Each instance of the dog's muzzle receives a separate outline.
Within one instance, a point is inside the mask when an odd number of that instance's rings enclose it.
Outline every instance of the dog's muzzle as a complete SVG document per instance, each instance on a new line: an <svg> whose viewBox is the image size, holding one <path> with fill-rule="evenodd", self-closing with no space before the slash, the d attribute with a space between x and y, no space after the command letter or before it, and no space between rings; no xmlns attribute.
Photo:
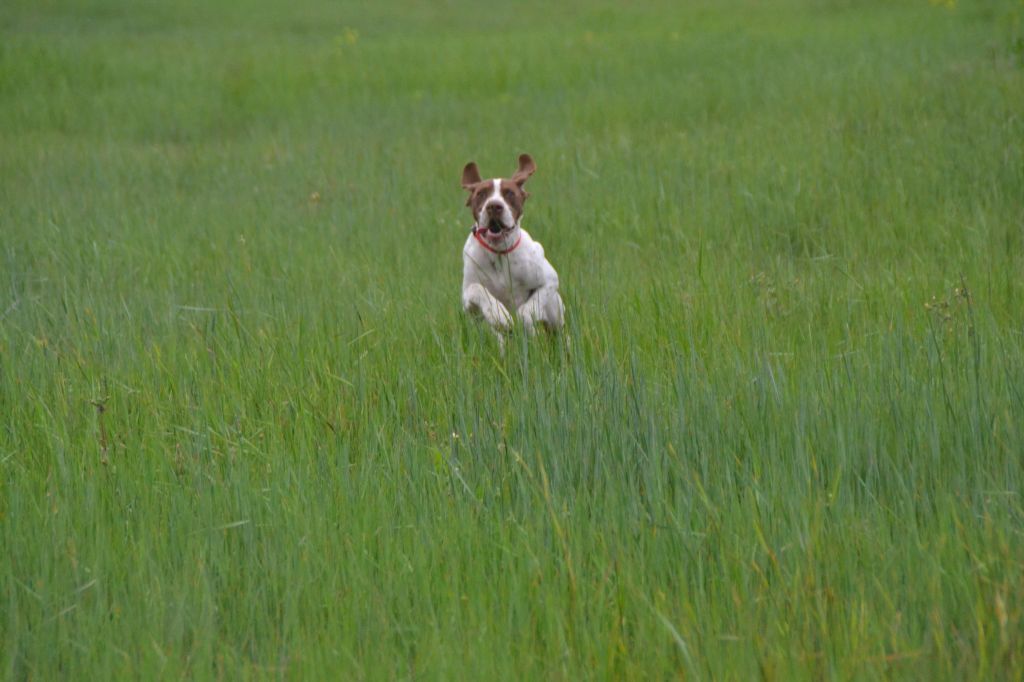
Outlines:
<svg viewBox="0 0 1024 682"><path fill-rule="evenodd" d="M494 202L486 204L485 209L486 220L484 221L489 232L493 234L498 234L509 227L504 224L502 218L504 217L505 207L500 203Z"/></svg>

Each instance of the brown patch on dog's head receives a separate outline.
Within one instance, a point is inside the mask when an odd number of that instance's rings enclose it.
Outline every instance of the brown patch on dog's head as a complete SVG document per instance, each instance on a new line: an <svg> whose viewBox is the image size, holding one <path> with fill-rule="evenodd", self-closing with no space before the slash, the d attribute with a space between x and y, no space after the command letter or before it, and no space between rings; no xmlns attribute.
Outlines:
<svg viewBox="0 0 1024 682"><path fill-rule="evenodd" d="M466 202L467 206L471 207L474 217L478 216L479 211L489 195L488 189L492 184L491 182L482 180L476 162L468 162L463 170L461 183L463 188L471 192Z"/></svg>
<svg viewBox="0 0 1024 682"><path fill-rule="evenodd" d="M470 207L475 219L478 216L488 198L493 194L493 181L482 181L466 187L470 192L470 194L465 204Z"/></svg>
<svg viewBox="0 0 1024 682"><path fill-rule="evenodd" d="M507 205L516 221L522 216L524 203L529 194L524 190L523 186L527 180L536 170L536 166L529 154L521 154L519 158L519 167L510 179L501 179L499 187L500 196ZM462 185L470 194L465 204L470 207L475 220L479 217L485 203L494 195L494 180L482 180L476 162L470 162L464 167L462 177Z"/></svg>
<svg viewBox="0 0 1024 682"><path fill-rule="evenodd" d="M517 221L521 218L525 201L530 194L524 190L523 186L528 179L536 171L536 166L530 155L524 153L519 156L519 167L510 180L501 180L500 191L503 199L505 200Z"/></svg>
<svg viewBox="0 0 1024 682"><path fill-rule="evenodd" d="M504 200L512 213L514 218L518 221L522 215L523 210L523 206L528 195L522 187L514 181L510 180L501 180L499 190Z"/></svg>

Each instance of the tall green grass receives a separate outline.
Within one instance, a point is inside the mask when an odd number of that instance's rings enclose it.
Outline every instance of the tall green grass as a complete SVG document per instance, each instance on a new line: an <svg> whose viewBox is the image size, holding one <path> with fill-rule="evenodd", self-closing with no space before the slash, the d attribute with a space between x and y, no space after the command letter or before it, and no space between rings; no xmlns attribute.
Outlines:
<svg viewBox="0 0 1024 682"><path fill-rule="evenodd" d="M0 661L7 679L211 678L650 679L1021 678L1024 673L1024 233L1024 61L1020 2L560 3L162 3L13 1L0 8ZM521 150L538 160L525 222L560 272L569 325L560 338L511 338L506 354L459 310L460 250L470 223L457 182L462 164L475 158L487 175L508 174Z"/></svg>

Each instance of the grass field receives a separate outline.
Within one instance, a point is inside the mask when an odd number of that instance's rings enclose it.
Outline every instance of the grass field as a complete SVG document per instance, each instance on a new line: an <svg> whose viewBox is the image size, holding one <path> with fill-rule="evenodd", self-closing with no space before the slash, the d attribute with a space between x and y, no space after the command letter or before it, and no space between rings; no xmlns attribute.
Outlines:
<svg viewBox="0 0 1024 682"><path fill-rule="evenodd" d="M0 655L6 679L220 678L357 679L1022 679L1024 671L1024 5L1018 1L546 2L215 3L4 0L0 12ZM560 272L569 327L561 338L512 338L507 353L460 311L461 247L470 223L459 181L462 164L475 158L486 175L511 173L522 150L537 160L525 222Z"/></svg>

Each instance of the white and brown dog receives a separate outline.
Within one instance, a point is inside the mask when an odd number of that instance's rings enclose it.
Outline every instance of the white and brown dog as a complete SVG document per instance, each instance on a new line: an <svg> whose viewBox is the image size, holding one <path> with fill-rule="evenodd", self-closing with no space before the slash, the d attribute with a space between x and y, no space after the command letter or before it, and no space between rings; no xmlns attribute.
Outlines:
<svg viewBox="0 0 1024 682"><path fill-rule="evenodd" d="M546 259L542 245L530 237L520 223L527 194L522 186L537 168L528 153L519 156L519 168L510 179L499 178L482 180L476 162L470 162L463 169L462 186L471 193L466 203L471 209L475 222L463 249L464 270L462 297L464 309L471 314L483 317L499 335L513 327L515 321L509 311L515 311L526 330L532 334L538 324L553 332L563 326L564 306L558 291L559 282L557 273Z"/></svg>

